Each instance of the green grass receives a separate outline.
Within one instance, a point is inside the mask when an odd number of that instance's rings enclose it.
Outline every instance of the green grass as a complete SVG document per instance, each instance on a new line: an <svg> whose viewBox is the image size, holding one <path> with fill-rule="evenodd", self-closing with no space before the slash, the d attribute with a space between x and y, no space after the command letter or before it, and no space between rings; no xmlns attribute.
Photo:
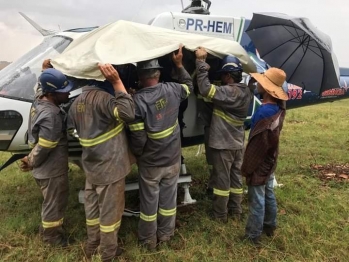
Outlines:
<svg viewBox="0 0 349 262"><path fill-rule="evenodd" d="M281 139L279 162L276 174L278 182L284 184L283 188L276 188L279 212L278 217L279 226L273 238L262 237L262 249L257 249L249 244L241 242L239 238L244 232L245 221L238 223L230 221L227 225L217 224L209 219L211 204L204 194L208 171L203 153L196 158L197 146L184 149L188 171L192 174L193 181L191 189L192 197L198 200L198 204L179 208L177 218L178 222L174 238L170 247L163 247L155 253L150 253L137 247L137 217L127 217L123 219L120 235L125 251L120 261L349 261L349 181L329 180L320 180L317 171L312 169L310 165L341 164L348 163L348 149L349 145L348 126L349 112L348 99L336 102L290 110L288 110ZM42 244L38 236L38 227L40 220L41 195L30 173L21 173L15 164L0 173L0 261L85 261L82 246L86 238L85 221L83 206L78 203L78 192L84 185L84 176L75 166L71 165L70 180L70 199L66 217L66 229L78 242L65 249L53 249ZM128 192L126 206L131 206L139 200L136 192ZM0 163L5 162L10 154L0 152ZM244 199L243 208L247 212L247 203ZM100 257L95 257L93 261L100 261ZM137 177L134 170L132 177ZM182 190L178 196L182 197Z"/></svg>

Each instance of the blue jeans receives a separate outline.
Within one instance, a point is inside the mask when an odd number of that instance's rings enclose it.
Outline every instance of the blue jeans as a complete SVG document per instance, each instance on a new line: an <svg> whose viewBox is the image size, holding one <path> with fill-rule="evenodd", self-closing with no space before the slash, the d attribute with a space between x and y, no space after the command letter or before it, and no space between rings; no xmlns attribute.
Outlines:
<svg viewBox="0 0 349 262"><path fill-rule="evenodd" d="M263 229L263 226L268 227L276 227L277 204L273 189L273 184L274 174L272 174L269 179L266 185L256 186L248 186L248 194L249 210L249 214L246 227L245 232L246 237L253 238L259 237L262 233Z"/></svg>

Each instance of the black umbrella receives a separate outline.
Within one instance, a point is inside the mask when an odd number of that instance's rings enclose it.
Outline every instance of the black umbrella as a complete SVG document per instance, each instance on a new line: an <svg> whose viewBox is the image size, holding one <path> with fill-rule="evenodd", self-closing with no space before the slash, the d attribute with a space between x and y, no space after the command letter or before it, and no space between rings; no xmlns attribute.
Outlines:
<svg viewBox="0 0 349 262"><path fill-rule="evenodd" d="M287 75L287 82L300 86L306 90L311 91L319 95L326 90L339 87L339 66L335 55L332 50L332 45L330 37L317 29L307 18L292 17L284 14L274 13L255 13L246 32L250 37L255 45L260 55L269 65L283 69Z"/></svg>

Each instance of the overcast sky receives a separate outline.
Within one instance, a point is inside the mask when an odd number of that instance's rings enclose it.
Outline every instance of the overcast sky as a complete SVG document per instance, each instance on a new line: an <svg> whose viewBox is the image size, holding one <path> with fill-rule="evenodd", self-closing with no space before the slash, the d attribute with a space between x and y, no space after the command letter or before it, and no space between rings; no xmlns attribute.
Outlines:
<svg viewBox="0 0 349 262"><path fill-rule="evenodd" d="M27 21L17 13L21 11L46 29L54 30L101 25L121 19L144 23L148 23L153 17L160 13L169 11L178 12L182 11L181 0L131 0L125 1L115 0L17 0L0 0L0 60L13 61L18 58L41 42L44 38ZM348 51L349 39L349 0L229 0L212 0L211 14L217 15L252 17L253 12L280 12L295 16L301 16L309 18L313 24L332 38L333 47L341 66L349 67L349 55ZM192 1L184 0L184 7Z"/></svg>

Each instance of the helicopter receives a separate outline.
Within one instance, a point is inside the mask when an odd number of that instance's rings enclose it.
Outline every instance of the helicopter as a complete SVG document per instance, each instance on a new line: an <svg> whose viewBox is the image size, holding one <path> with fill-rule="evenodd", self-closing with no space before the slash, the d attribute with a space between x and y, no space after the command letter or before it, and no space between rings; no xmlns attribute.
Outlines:
<svg viewBox="0 0 349 262"><path fill-rule="evenodd" d="M48 58L53 59L63 52L68 46L76 40L99 27L76 28L58 32L44 29L24 14L19 13L44 36L42 43L0 71L0 151L12 152L12 156L0 169L1 170L30 152L28 144L27 124L29 120L30 107L35 98L35 90L38 77L41 72L41 63ZM211 1L194 1L180 13L170 12L161 13L149 22L149 25L190 33L206 35L212 37L221 38L238 42L246 51L256 66L258 72L263 72L269 68L268 64L260 58L254 44L245 32L249 25L251 20L243 17L231 17L211 15L209 11ZM288 109L341 99L349 97L348 87L349 77L349 68L340 68L340 86L323 92L320 96L304 88L285 82L283 86L289 97L287 104ZM188 105L183 114L183 122L185 126L182 131L182 147L202 144L204 140L204 127L198 120L197 97L193 93L188 99ZM185 189L184 203L195 203L189 192L190 175L186 175L186 167L182 165L181 175L179 181ZM81 155L81 146L76 139L70 138L69 143L69 157L72 162L78 163ZM81 92L81 88L85 83L75 80L76 85L70 94L70 100L73 101ZM249 111L248 121L261 103L259 97L255 96ZM128 71L122 78L125 85L131 87L136 83L134 79L130 78ZM138 188L136 183L126 185L126 190L133 190ZM250 75L245 74L243 81L247 83ZM68 110L70 103L63 105L63 109Z"/></svg>

